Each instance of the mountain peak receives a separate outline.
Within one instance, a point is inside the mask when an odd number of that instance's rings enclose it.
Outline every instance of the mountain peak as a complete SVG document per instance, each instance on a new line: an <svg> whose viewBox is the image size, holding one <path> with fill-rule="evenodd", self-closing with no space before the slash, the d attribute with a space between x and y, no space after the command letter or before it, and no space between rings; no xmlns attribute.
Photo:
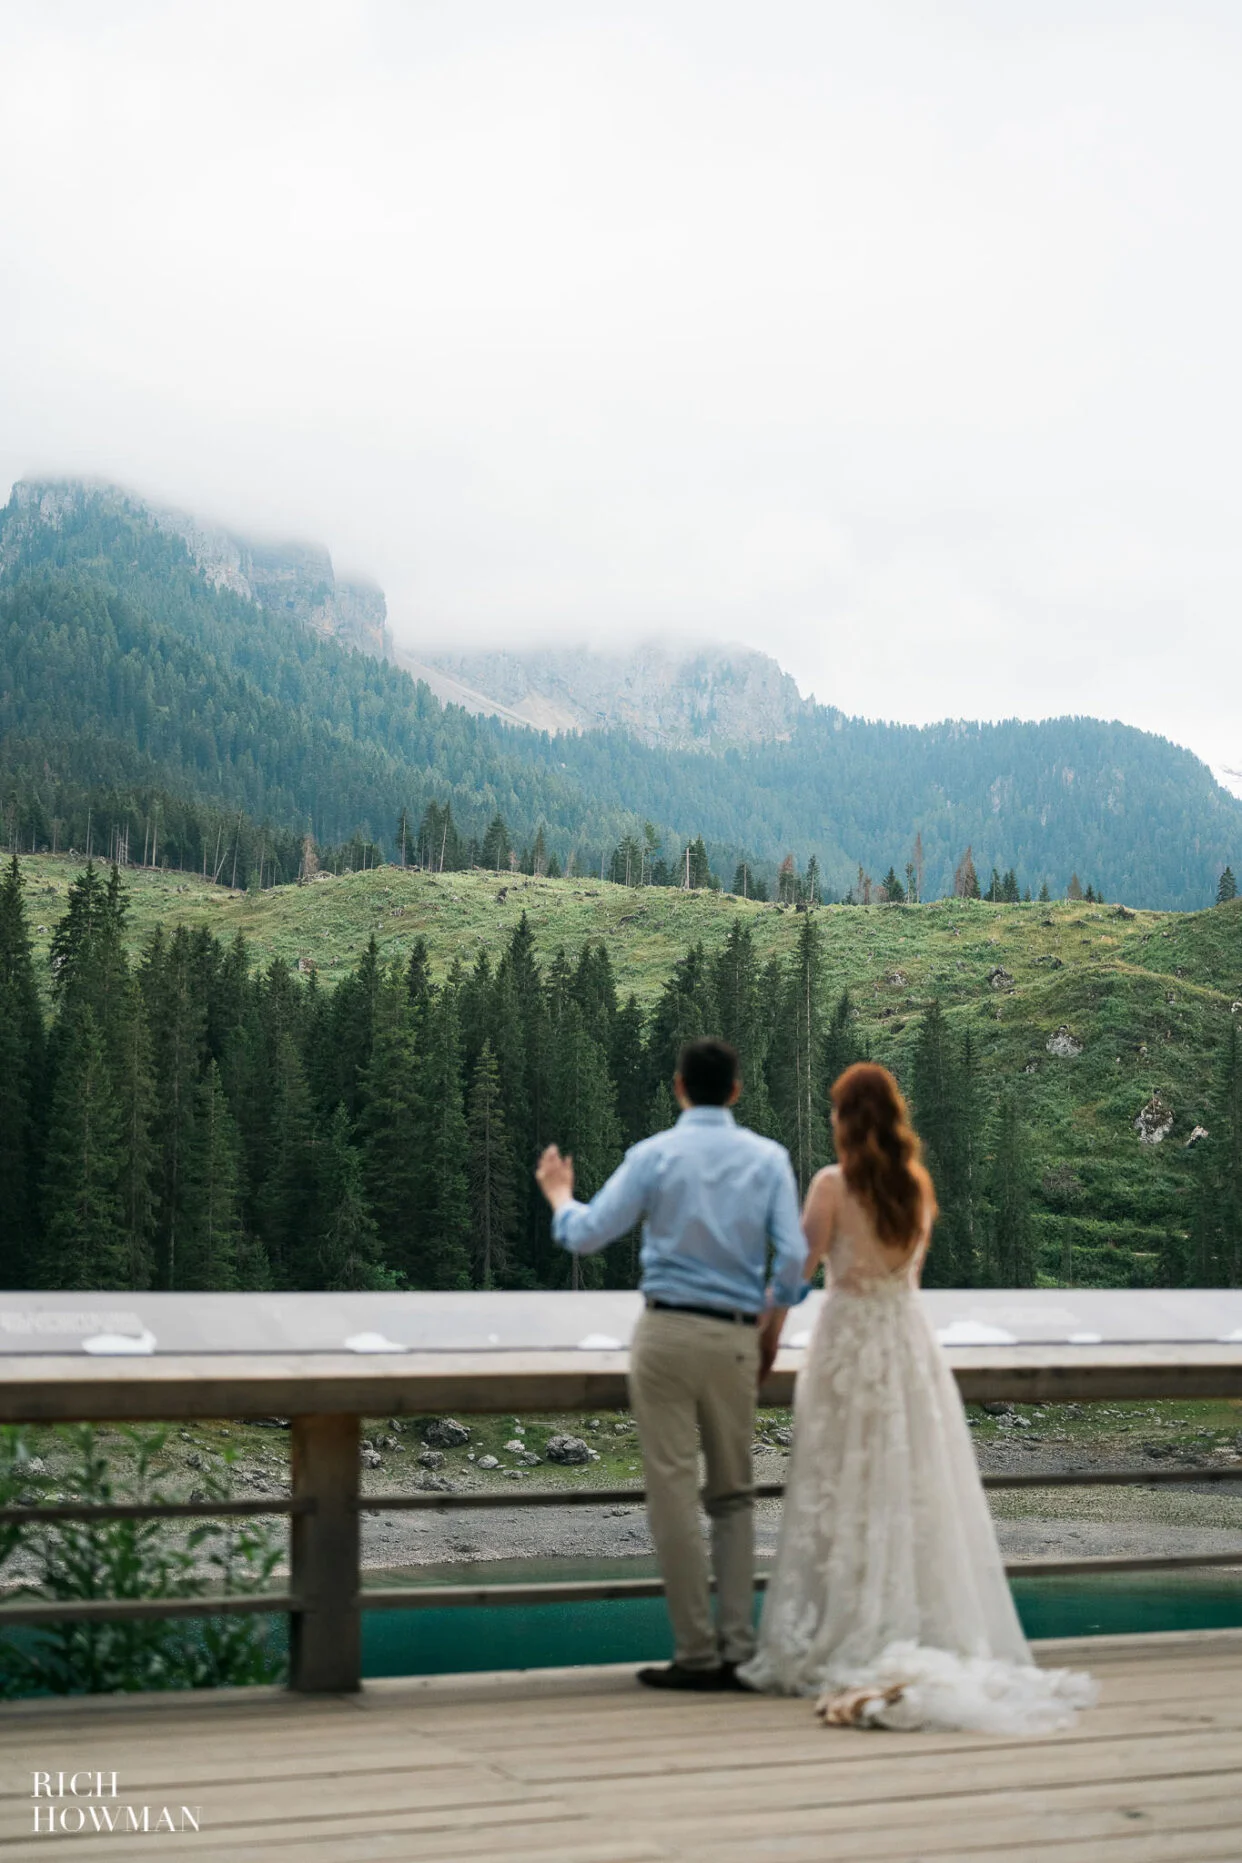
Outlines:
<svg viewBox="0 0 1242 1863"><path fill-rule="evenodd" d="M92 507L106 515L134 518L181 540L203 576L212 585L263 607L290 613L320 635L383 657L390 649L385 598L378 586L363 580L338 580L328 550L302 541L258 538L235 532L174 507L158 504L111 483L83 478L20 480L13 487L8 520L0 540L0 569L35 527L59 529L66 519Z"/></svg>
<svg viewBox="0 0 1242 1863"><path fill-rule="evenodd" d="M814 699L803 699L794 680L769 656L741 645L643 643L623 653L573 647L552 647L522 651L502 649L411 654L398 647L394 657L427 682L440 698L472 710L555 733L621 727L647 744L673 748L715 749L788 739L801 719L816 711Z"/></svg>

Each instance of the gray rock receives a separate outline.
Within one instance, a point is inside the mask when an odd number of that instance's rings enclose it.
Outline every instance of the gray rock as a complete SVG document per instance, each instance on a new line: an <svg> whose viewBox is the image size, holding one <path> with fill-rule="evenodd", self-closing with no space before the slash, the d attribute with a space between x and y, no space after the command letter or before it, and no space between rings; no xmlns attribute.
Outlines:
<svg viewBox="0 0 1242 1863"><path fill-rule="evenodd" d="M1015 984L1015 978L1005 968L998 966L989 970L989 985L994 990L1012 990Z"/></svg>
<svg viewBox="0 0 1242 1863"><path fill-rule="evenodd" d="M429 1472L416 1477L415 1487L421 1491L450 1493L454 1491L453 1484L445 1477Z"/></svg>
<svg viewBox="0 0 1242 1863"><path fill-rule="evenodd" d="M1006 1402L987 1402L980 1405L984 1413L996 1417L1012 1414L1012 1405Z"/></svg>
<svg viewBox="0 0 1242 1863"><path fill-rule="evenodd" d="M198 1471L204 1470L207 1466L207 1462L201 1453L197 1451L190 1451L185 1458L185 1464L188 1468Z"/></svg>
<svg viewBox="0 0 1242 1863"><path fill-rule="evenodd" d="M506 1452L514 1454L519 1454L523 1452L524 1448L523 1442L517 1438L513 1438L506 1442L503 1446Z"/></svg>
<svg viewBox="0 0 1242 1863"><path fill-rule="evenodd" d="M446 1457L442 1452L432 1449L424 1449L418 1457L419 1465L427 1469L437 1469L445 1465Z"/></svg>
<svg viewBox="0 0 1242 1863"><path fill-rule="evenodd" d="M434 1448L451 1448L463 1446L471 1440L471 1430L454 1418L446 1417L431 1420L422 1426L421 1433L425 1443Z"/></svg>
<svg viewBox="0 0 1242 1863"><path fill-rule="evenodd" d="M378 1451L372 1447L363 1446L360 1453L362 1465L367 1468L377 1468L382 1466L382 1457Z"/></svg>
<svg viewBox="0 0 1242 1863"><path fill-rule="evenodd" d="M1191 1133L1185 1142L1185 1148L1189 1149L1196 1146L1209 1137L1208 1129L1196 1124Z"/></svg>
<svg viewBox="0 0 1242 1863"><path fill-rule="evenodd" d="M1046 1048L1049 1053L1062 1058L1075 1058L1083 1052L1084 1044L1066 1025L1062 1025L1047 1039Z"/></svg>
<svg viewBox="0 0 1242 1863"><path fill-rule="evenodd" d="M1140 1110L1133 1122L1141 1144L1148 1145L1160 1144L1168 1135L1174 1126L1174 1111L1156 1092Z"/></svg>
<svg viewBox="0 0 1242 1863"><path fill-rule="evenodd" d="M791 1448L793 1443L793 1430L789 1428L775 1428L770 1431L771 1442L782 1448Z"/></svg>
<svg viewBox="0 0 1242 1863"><path fill-rule="evenodd" d="M584 1440L567 1434L559 1433L548 1439L545 1452L548 1461L561 1465L581 1465L595 1459L592 1451Z"/></svg>
<svg viewBox="0 0 1242 1863"><path fill-rule="evenodd" d="M477 1464L478 1468L489 1470L499 1468L501 1465L497 1457L488 1454L479 1458Z"/></svg>

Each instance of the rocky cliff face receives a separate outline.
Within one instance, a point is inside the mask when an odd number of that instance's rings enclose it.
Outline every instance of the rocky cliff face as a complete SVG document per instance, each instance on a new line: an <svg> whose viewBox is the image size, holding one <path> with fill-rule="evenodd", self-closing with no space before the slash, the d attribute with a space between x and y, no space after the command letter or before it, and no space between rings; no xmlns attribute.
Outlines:
<svg viewBox="0 0 1242 1863"><path fill-rule="evenodd" d="M470 709L487 710L554 732L613 727L625 728L648 744L679 748L715 748L789 738L799 721L814 712L814 701L801 696L794 680L766 655L738 646L670 648L651 642L622 655L568 648L515 652L421 653L422 664L471 696Z"/></svg>
<svg viewBox="0 0 1242 1863"><path fill-rule="evenodd" d="M0 567L5 548L12 551L30 525L60 526L67 515L76 514L88 499L98 508L138 516L160 530L180 538L203 575L215 587L225 589L264 608L283 608L320 634L384 658L391 650L384 594L375 584L337 580L328 551L311 544L251 539L210 524L186 512L149 503L117 487L84 481L20 481L13 490L10 514L0 546Z"/></svg>

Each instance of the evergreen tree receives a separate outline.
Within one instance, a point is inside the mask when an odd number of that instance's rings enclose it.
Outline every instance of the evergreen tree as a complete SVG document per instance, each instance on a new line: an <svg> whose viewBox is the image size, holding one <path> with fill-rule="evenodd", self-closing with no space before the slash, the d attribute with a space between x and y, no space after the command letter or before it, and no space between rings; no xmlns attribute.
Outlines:
<svg viewBox="0 0 1242 1863"><path fill-rule="evenodd" d="M307 1264L306 1284L331 1292L385 1291L400 1285L400 1277L381 1266L379 1236L364 1193L362 1160L352 1140L349 1118L343 1106L338 1106L331 1116L325 1137L317 1152L314 1238L312 1255Z"/></svg>
<svg viewBox="0 0 1242 1863"><path fill-rule="evenodd" d="M616 1092L616 1107L623 1147L628 1148L646 1135L646 1122L651 1090L646 1043L646 1020L636 997L632 992L617 1011L612 1027L610 1069Z"/></svg>
<svg viewBox="0 0 1242 1863"><path fill-rule="evenodd" d="M0 1180L6 1211L0 1230L0 1285L14 1289L29 1284L37 1238L38 1138L43 1116L44 1033L22 894L24 881L15 855L0 882Z"/></svg>
<svg viewBox="0 0 1242 1863"><path fill-rule="evenodd" d="M988 1190L991 1265L996 1284L1009 1287L1030 1287L1035 1283L1034 1228L1032 1223L1029 1141L1013 1092L1004 1092L999 1102Z"/></svg>
<svg viewBox="0 0 1242 1863"><path fill-rule="evenodd" d="M849 1066L865 1057L855 1031L853 1002L847 989L838 998L828 1022L823 1041L823 1080L825 1089L829 1091L834 1083ZM836 1156L829 1124L825 1128L826 1154L830 1157Z"/></svg>
<svg viewBox="0 0 1242 1863"><path fill-rule="evenodd" d="M716 1033L737 1050L743 1089L736 1116L754 1130L772 1136L776 1122L767 1092L766 1063L770 1033L761 1005L761 971L750 926L735 919L710 968L716 1008Z"/></svg>
<svg viewBox="0 0 1242 1863"><path fill-rule="evenodd" d="M508 1248L516 1217L514 1166L505 1126L498 1068L489 1042L483 1045L470 1093L467 1121L468 1168L475 1284L490 1290L508 1267Z"/></svg>
<svg viewBox="0 0 1242 1863"><path fill-rule="evenodd" d="M1226 904L1237 897L1237 883L1232 868L1227 865L1222 872L1218 885L1216 897L1216 905Z"/></svg>
<svg viewBox="0 0 1242 1863"><path fill-rule="evenodd" d="M1046 880L1041 883L1040 891L1038 897L1038 902L1044 904L1050 903L1050 896Z"/></svg>
<svg viewBox="0 0 1242 1863"><path fill-rule="evenodd" d="M975 1278L973 1160L973 1055L963 1056L956 1048L939 1000L933 998L924 1014L912 1056L912 1094L916 1123L925 1151L940 1208L936 1242L929 1255L924 1276L929 1285L970 1286Z"/></svg>
<svg viewBox="0 0 1242 1863"><path fill-rule="evenodd" d="M122 1230L120 1270L124 1285L138 1291L153 1286L156 1265L154 1247L158 1154L154 1136L156 1121L155 1081L145 1002L137 981L129 978L126 987L125 1012L118 1020L116 1045L111 1059L116 1103L120 1121L121 1161L119 1183Z"/></svg>
<svg viewBox="0 0 1242 1863"><path fill-rule="evenodd" d="M313 1066L307 1071L320 1117L326 1118L337 1104L343 1104L352 1121L361 1115L363 1084L370 1058L382 968L377 940L373 932L355 969L337 985L324 1011L323 1037L313 1045Z"/></svg>
<svg viewBox="0 0 1242 1863"><path fill-rule="evenodd" d="M826 1092L824 1077L824 1033L822 1011L823 940L816 919L808 913L800 926L797 943L787 970L779 1018L773 1034L772 1092L774 1107L789 1150L802 1195L827 1155Z"/></svg>
<svg viewBox="0 0 1242 1863"><path fill-rule="evenodd" d="M123 1156L119 1114L104 1040L94 1009L85 1000L71 999L62 1011L44 1166L42 1242L37 1263L39 1287L110 1290L127 1287L120 1181Z"/></svg>
<svg viewBox="0 0 1242 1863"><path fill-rule="evenodd" d="M186 927L178 927L167 944L157 933L148 947L142 971L142 993L149 1025L155 1077L153 1137L156 1157L156 1208L155 1241L157 1282L163 1289L174 1290L182 1286L179 1252L184 1227L194 1221L191 1157L196 1142L195 1127L199 1086L206 1057L206 1006L194 988L191 942Z"/></svg>
<svg viewBox="0 0 1242 1863"><path fill-rule="evenodd" d="M906 895L894 868L891 864L882 884L887 903L905 904Z"/></svg>
<svg viewBox="0 0 1242 1863"><path fill-rule="evenodd" d="M242 1118L238 1120L246 1143L251 1214L245 1229L262 1243L276 1287L297 1287L310 1213L314 1179L314 1121L312 1100L302 1048L304 995L292 981L288 969L279 958L270 965L258 993L257 1024Z"/></svg>
<svg viewBox="0 0 1242 1863"><path fill-rule="evenodd" d="M672 973L664 983L651 1020L649 1051L651 1073L655 1079L671 1083L681 1046L687 1041L716 1033L718 1014L709 966L703 945L699 943L690 948L684 957L676 962Z"/></svg>
<svg viewBox="0 0 1242 1863"><path fill-rule="evenodd" d="M973 858L972 848L968 845L955 870L953 884L953 893L955 897L967 899L978 899L980 895L979 881Z"/></svg>
<svg viewBox="0 0 1242 1863"><path fill-rule="evenodd" d="M1083 900L1083 890L1076 871L1071 877L1066 894L1066 899L1076 902Z"/></svg>
<svg viewBox="0 0 1242 1863"><path fill-rule="evenodd" d="M509 833L503 817L497 812L493 817L484 835L481 848L481 864L497 872L508 869L511 844Z"/></svg>
<svg viewBox="0 0 1242 1863"><path fill-rule="evenodd" d="M1236 1020L1230 1021L1212 1095L1211 1124L1208 1139L1196 1148L1195 1168L1196 1184L1192 1202L1190 1260L1194 1283L1200 1286L1237 1286L1242 1284L1242 1045Z"/></svg>
<svg viewBox="0 0 1242 1863"><path fill-rule="evenodd" d="M641 883L644 865L644 851L637 838L631 833L627 833L621 840L612 857L610 876L614 883L622 884L628 887L638 887Z"/></svg>
<svg viewBox="0 0 1242 1863"><path fill-rule="evenodd" d="M470 1221L466 1121L463 1103L462 1054L457 992L448 982L436 994L431 1007L418 1072L418 1163L419 1235L417 1252L409 1277L413 1285L434 1288L464 1288L470 1285L469 1263Z"/></svg>
<svg viewBox="0 0 1242 1863"><path fill-rule="evenodd" d="M182 1290L228 1290L244 1284L239 1181L239 1137L225 1098L218 1067L212 1060L197 1084L190 1150L184 1162L184 1212L178 1244L175 1287Z"/></svg>
<svg viewBox="0 0 1242 1863"><path fill-rule="evenodd" d="M379 993L373 1044L364 1082L360 1128L362 1159L362 1195L378 1231L380 1259L404 1274L414 1288L431 1284L423 1278L426 1268L426 1225L420 1199L424 1176L423 1098L420 1057L415 1038L415 1014L403 985L386 977ZM333 1197L349 1174L338 1147L343 1133L348 1140L348 1128L335 1125L337 1155L328 1159L329 1213L321 1218L321 1230L328 1231Z"/></svg>
<svg viewBox="0 0 1242 1863"><path fill-rule="evenodd" d="M576 1195L589 1200L621 1161L621 1136L605 1052L589 1033L581 1008L571 998L560 1017L550 1055L550 1119L563 1149L574 1158ZM569 1257L571 1286L601 1284L606 1266L602 1257Z"/></svg>

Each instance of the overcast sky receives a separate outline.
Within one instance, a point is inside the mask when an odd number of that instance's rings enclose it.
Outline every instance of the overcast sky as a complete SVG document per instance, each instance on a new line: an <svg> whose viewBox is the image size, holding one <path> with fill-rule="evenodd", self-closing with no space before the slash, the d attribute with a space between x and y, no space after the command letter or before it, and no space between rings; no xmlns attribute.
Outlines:
<svg viewBox="0 0 1242 1863"><path fill-rule="evenodd" d="M396 634L412 645L716 636L766 648L824 702L897 719L1094 712L1156 729L1242 771L1242 248L1242 7L1032 0L607 0L338 0L0 1L0 475L100 473L243 527L312 536L385 586Z"/></svg>

